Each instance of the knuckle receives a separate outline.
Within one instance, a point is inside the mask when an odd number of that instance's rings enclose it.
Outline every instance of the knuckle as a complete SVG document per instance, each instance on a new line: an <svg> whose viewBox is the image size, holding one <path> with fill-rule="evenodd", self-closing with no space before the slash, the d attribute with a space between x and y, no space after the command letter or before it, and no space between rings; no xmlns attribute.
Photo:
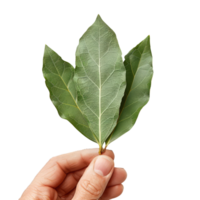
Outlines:
<svg viewBox="0 0 200 200"><path fill-rule="evenodd" d="M94 197L99 197L101 194L101 189L98 189L101 187L96 186L89 181L88 180L84 180L81 182L81 186L84 191L84 192L89 193Z"/></svg>

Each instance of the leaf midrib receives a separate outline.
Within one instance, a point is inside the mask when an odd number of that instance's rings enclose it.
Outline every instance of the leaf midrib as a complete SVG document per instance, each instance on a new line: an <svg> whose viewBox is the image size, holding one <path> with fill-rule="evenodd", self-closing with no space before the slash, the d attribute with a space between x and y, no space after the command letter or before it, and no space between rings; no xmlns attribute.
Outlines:
<svg viewBox="0 0 200 200"><path fill-rule="evenodd" d="M101 72L100 67L101 63L100 59L101 61L100 52L100 23L99 26L99 67L98 65L99 69L99 115L100 113L99 118L99 141L101 145L101 114L102 116L101 109L101 86L102 88L101 83Z"/></svg>

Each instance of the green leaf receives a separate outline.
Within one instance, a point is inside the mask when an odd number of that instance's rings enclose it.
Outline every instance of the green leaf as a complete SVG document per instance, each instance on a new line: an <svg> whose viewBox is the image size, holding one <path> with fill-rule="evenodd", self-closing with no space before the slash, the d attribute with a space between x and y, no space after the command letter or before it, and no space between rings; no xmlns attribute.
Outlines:
<svg viewBox="0 0 200 200"><path fill-rule="evenodd" d="M115 33L104 23L102 19L98 16L96 20L92 26L88 29L80 39L79 44L77 48L76 55L76 68L75 73L74 80L76 84L78 97L78 104L82 111L89 121L89 126L92 131L98 139L100 145L102 145L110 134L115 126L119 115L119 110L121 102L122 96L123 98L126 83L125 82L125 68L122 60L121 53Z"/></svg>
<svg viewBox="0 0 200 200"><path fill-rule="evenodd" d="M74 73L74 69L69 63L62 60L62 58L51 49L47 46L45 46L45 49L43 61L43 74L45 78L47 87L50 93L50 97L58 112L60 116L64 119L66 119L73 124L76 129L78 130L85 136L92 141L97 142L97 140L94 135L89 128L87 119L83 115L81 110L77 104L77 96L73 79Z"/></svg>
<svg viewBox="0 0 200 200"><path fill-rule="evenodd" d="M124 64L126 68L126 75L127 85L124 97L121 105L120 112L117 124L112 133L106 141L106 145L107 145L115 140L125 133L130 130L135 123L139 113L143 106L148 102L150 93L151 81L153 73L152 62L152 55L150 47L150 38L149 36L139 44L128 53L125 57Z"/></svg>
<svg viewBox="0 0 200 200"><path fill-rule="evenodd" d="M129 52L125 57L124 64L121 57L121 53L115 33L102 20L99 15L95 22L88 29L80 39L76 52L76 69L66 62L52 50L49 47L45 46L43 73L46 80L46 84L50 92L50 97L52 101L57 109L60 116L69 121L84 135L91 140L98 143L100 148L99 153L103 152L102 148L104 141L107 145L131 129L136 121L140 111L148 101L153 73L152 64L152 56L150 46L150 38L149 36Z"/></svg>

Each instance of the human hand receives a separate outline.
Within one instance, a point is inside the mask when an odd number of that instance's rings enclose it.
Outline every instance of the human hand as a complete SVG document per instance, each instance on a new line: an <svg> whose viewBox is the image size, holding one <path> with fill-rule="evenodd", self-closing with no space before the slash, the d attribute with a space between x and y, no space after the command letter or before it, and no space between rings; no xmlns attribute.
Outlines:
<svg viewBox="0 0 200 200"><path fill-rule="evenodd" d="M125 180L127 175L125 170L121 168L114 168L114 155L112 151L106 150L104 154L98 156L98 149L89 149L66 154L55 157L49 160L49 162L45 165L22 195L21 200L107 200L120 196L123 190L123 187L121 183Z"/></svg>

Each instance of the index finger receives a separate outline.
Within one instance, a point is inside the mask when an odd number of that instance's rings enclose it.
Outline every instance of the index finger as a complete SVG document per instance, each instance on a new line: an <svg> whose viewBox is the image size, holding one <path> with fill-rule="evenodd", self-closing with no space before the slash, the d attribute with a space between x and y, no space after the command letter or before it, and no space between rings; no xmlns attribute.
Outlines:
<svg viewBox="0 0 200 200"><path fill-rule="evenodd" d="M93 159L94 157L98 156L98 149L87 149L79 151L78 151L54 157L51 159L49 161L42 169L35 178L33 182L38 182L36 183L42 186L47 186L55 188L59 186L63 181L66 177L67 173L72 172L79 170L88 166ZM114 154L111 150L106 150L104 154L114 159Z"/></svg>

